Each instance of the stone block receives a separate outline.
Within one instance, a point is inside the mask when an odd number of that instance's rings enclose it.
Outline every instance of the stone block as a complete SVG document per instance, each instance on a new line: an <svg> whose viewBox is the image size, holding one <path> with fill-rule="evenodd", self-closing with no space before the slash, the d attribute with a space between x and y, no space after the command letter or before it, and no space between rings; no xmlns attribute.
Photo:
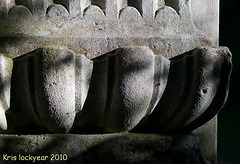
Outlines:
<svg viewBox="0 0 240 164"><path fill-rule="evenodd" d="M124 163L128 164L139 163L149 163L158 164L156 163L173 164L177 163L184 164L190 163L199 164L205 164L198 146L198 138L196 135L178 136L169 136L142 134L135 134L127 133L125 134L116 134L94 135L55 134L49 135L0 135L0 162L3 163L13 162L17 163L24 162L39 162L46 163L57 162L73 164L84 163L91 163L106 164L114 163L119 164ZM38 160L36 156L40 156Z"/></svg>
<svg viewBox="0 0 240 164"><path fill-rule="evenodd" d="M191 8L192 18L196 27L200 31L202 32L209 37L214 46L218 46L219 44L219 10L220 0L210 0L212 1L206 0L198 1L194 0L196 1L191 1Z"/></svg>

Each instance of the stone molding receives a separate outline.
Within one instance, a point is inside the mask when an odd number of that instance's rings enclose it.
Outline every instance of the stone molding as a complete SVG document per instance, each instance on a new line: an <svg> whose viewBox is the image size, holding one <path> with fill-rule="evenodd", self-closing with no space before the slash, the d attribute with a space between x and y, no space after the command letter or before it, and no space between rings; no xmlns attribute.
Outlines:
<svg viewBox="0 0 240 164"><path fill-rule="evenodd" d="M0 152L2 155L0 158L0 163L24 163L28 162L41 163L63 163L72 164L87 163L108 164L117 163L115 164L151 163L157 163L172 164L177 163L184 164L188 163L201 164L206 164L202 156L198 145L199 141L197 136L192 134L181 136L165 136L153 134L148 134L119 133L115 134L95 135L54 134L34 135L0 135L0 142L5 144L0 144ZM56 154L58 161L51 161L51 157L54 157Z"/></svg>
<svg viewBox="0 0 240 164"><path fill-rule="evenodd" d="M146 115L134 129L136 132L171 133L168 129L174 129L174 132L188 132L192 129L196 128L216 114L223 105L227 96L229 75L231 71L231 56L227 57L229 53L227 49L223 48L208 48L214 46L218 47L219 19L219 0L204 0L200 1L196 0L0 0L0 79L1 83L0 102L0 124L4 134L10 129L15 132L14 126L10 127L8 123L14 123L9 116L13 107L12 94L14 89L11 84L13 72L14 77L21 81L16 70L16 61L27 56L41 65L37 58L30 55L32 53L38 51L47 47L52 48L61 49L65 52L72 54L71 68L75 64L81 66L81 61L88 61L93 70L90 74L96 72L93 67L97 63L100 65L104 63L112 68L111 64L106 62L106 60L113 60L113 56L109 55L114 51L132 47L147 47L154 55L154 71L156 68L157 56L181 68L175 70L173 65L170 70L169 77L174 79L173 70L182 75L187 74L186 78L194 80L201 77L203 81L207 80L197 71L210 69L209 73L214 70L212 64L219 69L224 65L215 78L216 86L210 87L210 90L220 86L217 90L212 92L212 105L206 108L207 101L200 97L199 102L203 102L205 107L199 107L199 103L192 109L202 109L202 113L197 114L196 117L192 117L195 121L184 130L180 127L175 127L172 125L187 125L191 120L179 123L180 119L170 119L172 123L167 127L156 120L157 115L161 113L158 107L166 107L166 103L152 103L153 101L158 102L158 99L168 99L165 93L176 95L168 88L173 88L174 84L178 85L178 80L169 80L165 89L162 97L157 94L158 90L153 89L150 105L154 108L153 112L150 107L146 111ZM200 146L205 158L211 163L215 163L216 159L217 135L216 131L217 127L216 121L217 115L213 120L206 124L195 132L200 136ZM87 102L89 106L88 96L91 89L85 86L82 92L87 94L77 94L77 113L81 112L81 106ZM193 99L198 95L199 86L204 86L202 83L196 86L190 81L186 84L180 77L181 84L185 84L196 91L191 93L188 97ZM77 125L73 122L74 128L69 132L79 131L87 133L103 133L99 128L91 131L86 128L81 128L81 123ZM47 131L46 126L38 127L30 133L44 133ZM209 55L214 58L197 57L199 52L212 54L217 53L215 61L214 55ZM193 101L178 101L180 107L185 103L184 110L190 107ZM27 74L26 58L20 65L25 68L18 70L24 72L25 78ZM76 77L81 77L81 69L75 67L72 71ZM174 109L170 103L170 108L174 115L170 118L176 118L177 115L182 115L182 112L173 112ZM28 83L18 83L20 88L29 87ZM34 98L29 94L17 96L20 97L25 97L29 100ZM43 124L36 121L34 116L33 126ZM32 69L38 72L45 67L40 67ZM81 83L82 78L77 79L74 84ZM202 63L203 60L206 65L210 64L210 67L197 64ZM69 67L65 65L62 70L62 74ZM24 113L15 119L25 118ZM178 57L182 58L178 62L174 62ZM147 132L145 127L153 127ZM76 87L70 87L69 90L76 90ZM99 79L99 76L94 75L92 78ZM211 86L213 81L208 79L208 81ZM74 117L79 120L79 113ZM178 91L178 97L183 92ZM157 113L154 118L151 113ZM161 131L157 130L157 127L161 127ZM192 60L190 65L188 67L189 60ZM70 120L68 127L72 125ZM20 133L25 131L18 129ZM165 113L167 118L170 114ZM50 72L55 72L52 68ZM186 93L189 90L185 88ZM184 92L182 96L187 95ZM218 63L222 63L221 67ZM120 74L124 73L120 70ZM8 113L7 118L5 113ZM57 95L50 95L53 97Z"/></svg>
<svg viewBox="0 0 240 164"><path fill-rule="evenodd" d="M148 36L153 35L174 35L179 34L183 35L198 34L193 22L190 9L190 2L185 0L179 0L173 3L171 0L166 0L166 3L162 0L104 0L100 1L94 0L53 0L53 3L49 0L40 1L38 0L18 0L12 1L4 0L0 5L0 34L5 35L24 35L47 36L106 36L143 36L143 34Z"/></svg>
<svg viewBox="0 0 240 164"><path fill-rule="evenodd" d="M1 130L7 133L48 133L69 132L73 133L120 132L131 131L147 133L174 134L178 134L189 133L200 126L206 123L216 115L225 103L228 92L228 84L231 71L231 53L227 48L221 47L217 49L215 48L205 47L188 52L168 60L160 55L155 55L152 50L147 47L134 46L136 47L129 47L121 48L94 59L90 60L82 55L77 55L72 51L66 48L56 47L45 47L29 53L23 56L13 59L13 67L11 83L11 106L9 110L5 109L7 117L1 127L7 127L7 123L9 127Z"/></svg>

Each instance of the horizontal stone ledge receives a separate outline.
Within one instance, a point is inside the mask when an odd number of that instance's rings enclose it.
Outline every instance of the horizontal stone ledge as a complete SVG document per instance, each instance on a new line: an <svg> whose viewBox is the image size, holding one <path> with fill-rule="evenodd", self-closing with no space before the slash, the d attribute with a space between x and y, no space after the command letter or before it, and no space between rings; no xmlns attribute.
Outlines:
<svg viewBox="0 0 240 164"><path fill-rule="evenodd" d="M72 50L77 54L81 54L86 56L87 58L92 59L120 48L132 46L147 46L153 51L155 55L161 55L169 59L185 52L187 52L197 47L206 46L211 46L211 42L207 38L206 36L198 34L199 35L151 35L130 37L124 36L67 36L63 37L57 36L28 36L24 35L8 36L0 36L0 53L7 57L12 58L18 57L28 53L37 49L41 47L50 46L57 46L66 47Z"/></svg>
<svg viewBox="0 0 240 164"><path fill-rule="evenodd" d="M0 164L8 161L21 162L29 160L31 163L35 158L35 162L40 161L48 163L54 160L58 162L71 163L71 164L78 163L134 163L161 163L165 164L184 163L182 164L189 163L200 164L205 163L199 148L199 141L197 135L191 134L184 136L167 136L152 134L121 133L120 133L114 134L90 135L64 134L29 135L0 135Z"/></svg>

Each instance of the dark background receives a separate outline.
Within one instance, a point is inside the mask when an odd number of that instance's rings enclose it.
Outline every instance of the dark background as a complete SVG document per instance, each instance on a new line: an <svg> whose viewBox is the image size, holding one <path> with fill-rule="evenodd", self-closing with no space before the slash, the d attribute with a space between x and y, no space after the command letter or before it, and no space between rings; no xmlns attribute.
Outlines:
<svg viewBox="0 0 240 164"><path fill-rule="evenodd" d="M239 1L235 0L220 0L220 46L227 46L231 50L233 57L233 71L231 77L229 97L227 102L225 106L219 114L218 121L218 164L240 164L240 82L239 84L240 78L240 14Z"/></svg>

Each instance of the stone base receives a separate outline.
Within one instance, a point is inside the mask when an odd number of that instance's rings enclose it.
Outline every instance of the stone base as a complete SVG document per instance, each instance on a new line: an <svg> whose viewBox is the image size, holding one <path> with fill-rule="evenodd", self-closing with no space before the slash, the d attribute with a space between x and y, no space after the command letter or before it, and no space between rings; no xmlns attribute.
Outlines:
<svg viewBox="0 0 240 164"><path fill-rule="evenodd" d="M199 164L205 163L201 154L199 147L199 141L197 136L193 134L182 136L174 136L174 137L151 134L140 134L122 133L120 134L88 135L64 134L29 135L0 135L0 163L3 164L8 163L33 162L52 163L54 159L55 162L77 164L81 163L85 164L92 163L112 164L119 163L123 164L132 163L147 163L156 164L154 163L168 164L185 163L190 164L201 163Z"/></svg>

